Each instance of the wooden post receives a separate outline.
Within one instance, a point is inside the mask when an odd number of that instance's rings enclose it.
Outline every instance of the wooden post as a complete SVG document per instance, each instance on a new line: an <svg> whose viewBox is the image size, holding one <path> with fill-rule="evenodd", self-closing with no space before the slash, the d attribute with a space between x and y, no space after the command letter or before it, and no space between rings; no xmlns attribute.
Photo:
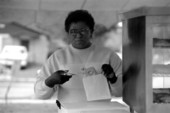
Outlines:
<svg viewBox="0 0 170 113"><path fill-rule="evenodd" d="M16 75L19 71L21 67L20 63L22 62L19 60L15 60L13 66L12 64L11 72L11 76L16 76Z"/></svg>

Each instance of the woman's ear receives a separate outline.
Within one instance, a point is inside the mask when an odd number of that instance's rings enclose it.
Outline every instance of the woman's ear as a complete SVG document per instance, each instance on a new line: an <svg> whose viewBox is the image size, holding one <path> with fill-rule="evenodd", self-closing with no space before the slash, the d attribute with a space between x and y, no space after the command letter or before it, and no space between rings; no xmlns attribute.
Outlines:
<svg viewBox="0 0 170 113"><path fill-rule="evenodd" d="M93 31L91 29L90 33L90 37L93 37L94 35Z"/></svg>
<svg viewBox="0 0 170 113"><path fill-rule="evenodd" d="M64 36L66 36L65 39L68 44L70 44L72 40L69 34L68 33Z"/></svg>

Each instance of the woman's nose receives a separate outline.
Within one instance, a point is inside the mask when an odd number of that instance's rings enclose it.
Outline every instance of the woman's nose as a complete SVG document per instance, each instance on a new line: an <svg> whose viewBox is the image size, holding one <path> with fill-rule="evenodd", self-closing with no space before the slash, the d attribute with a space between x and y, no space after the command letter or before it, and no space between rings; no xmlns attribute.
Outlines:
<svg viewBox="0 0 170 113"><path fill-rule="evenodd" d="M80 32L78 33L77 33L76 37L81 38L84 36L81 34L81 32Z"/></svg>

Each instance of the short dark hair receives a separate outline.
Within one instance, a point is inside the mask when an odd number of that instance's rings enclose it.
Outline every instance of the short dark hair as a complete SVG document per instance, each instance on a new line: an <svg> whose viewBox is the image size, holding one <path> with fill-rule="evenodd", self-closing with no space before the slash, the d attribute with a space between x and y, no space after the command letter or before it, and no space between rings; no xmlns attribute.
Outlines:
<svg viewBox="0 0 170 113"><path fill-rule="evenodd" d="M68 32L69 32L70 26L72 23L83 22L90 28L91 32L93 32L95 23L94 20L94 19L90 13L86 10L79 9L81 10L76 10L69 13L65 21L65 31Z"/></svg>

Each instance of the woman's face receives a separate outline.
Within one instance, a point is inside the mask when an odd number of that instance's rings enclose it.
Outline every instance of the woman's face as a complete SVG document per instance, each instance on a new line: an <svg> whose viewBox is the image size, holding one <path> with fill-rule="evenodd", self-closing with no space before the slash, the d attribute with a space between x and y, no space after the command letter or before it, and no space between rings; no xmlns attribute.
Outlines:
<svg viewBox="0 0 170 113"><path fill-rule="evenodd" d="M78 23L72 23L70 26L69 32L68 33L72 46L78 49L83 49L88 48L91 44L92 33L89 28L85 23L81 22L76 22Z"/></svg>

